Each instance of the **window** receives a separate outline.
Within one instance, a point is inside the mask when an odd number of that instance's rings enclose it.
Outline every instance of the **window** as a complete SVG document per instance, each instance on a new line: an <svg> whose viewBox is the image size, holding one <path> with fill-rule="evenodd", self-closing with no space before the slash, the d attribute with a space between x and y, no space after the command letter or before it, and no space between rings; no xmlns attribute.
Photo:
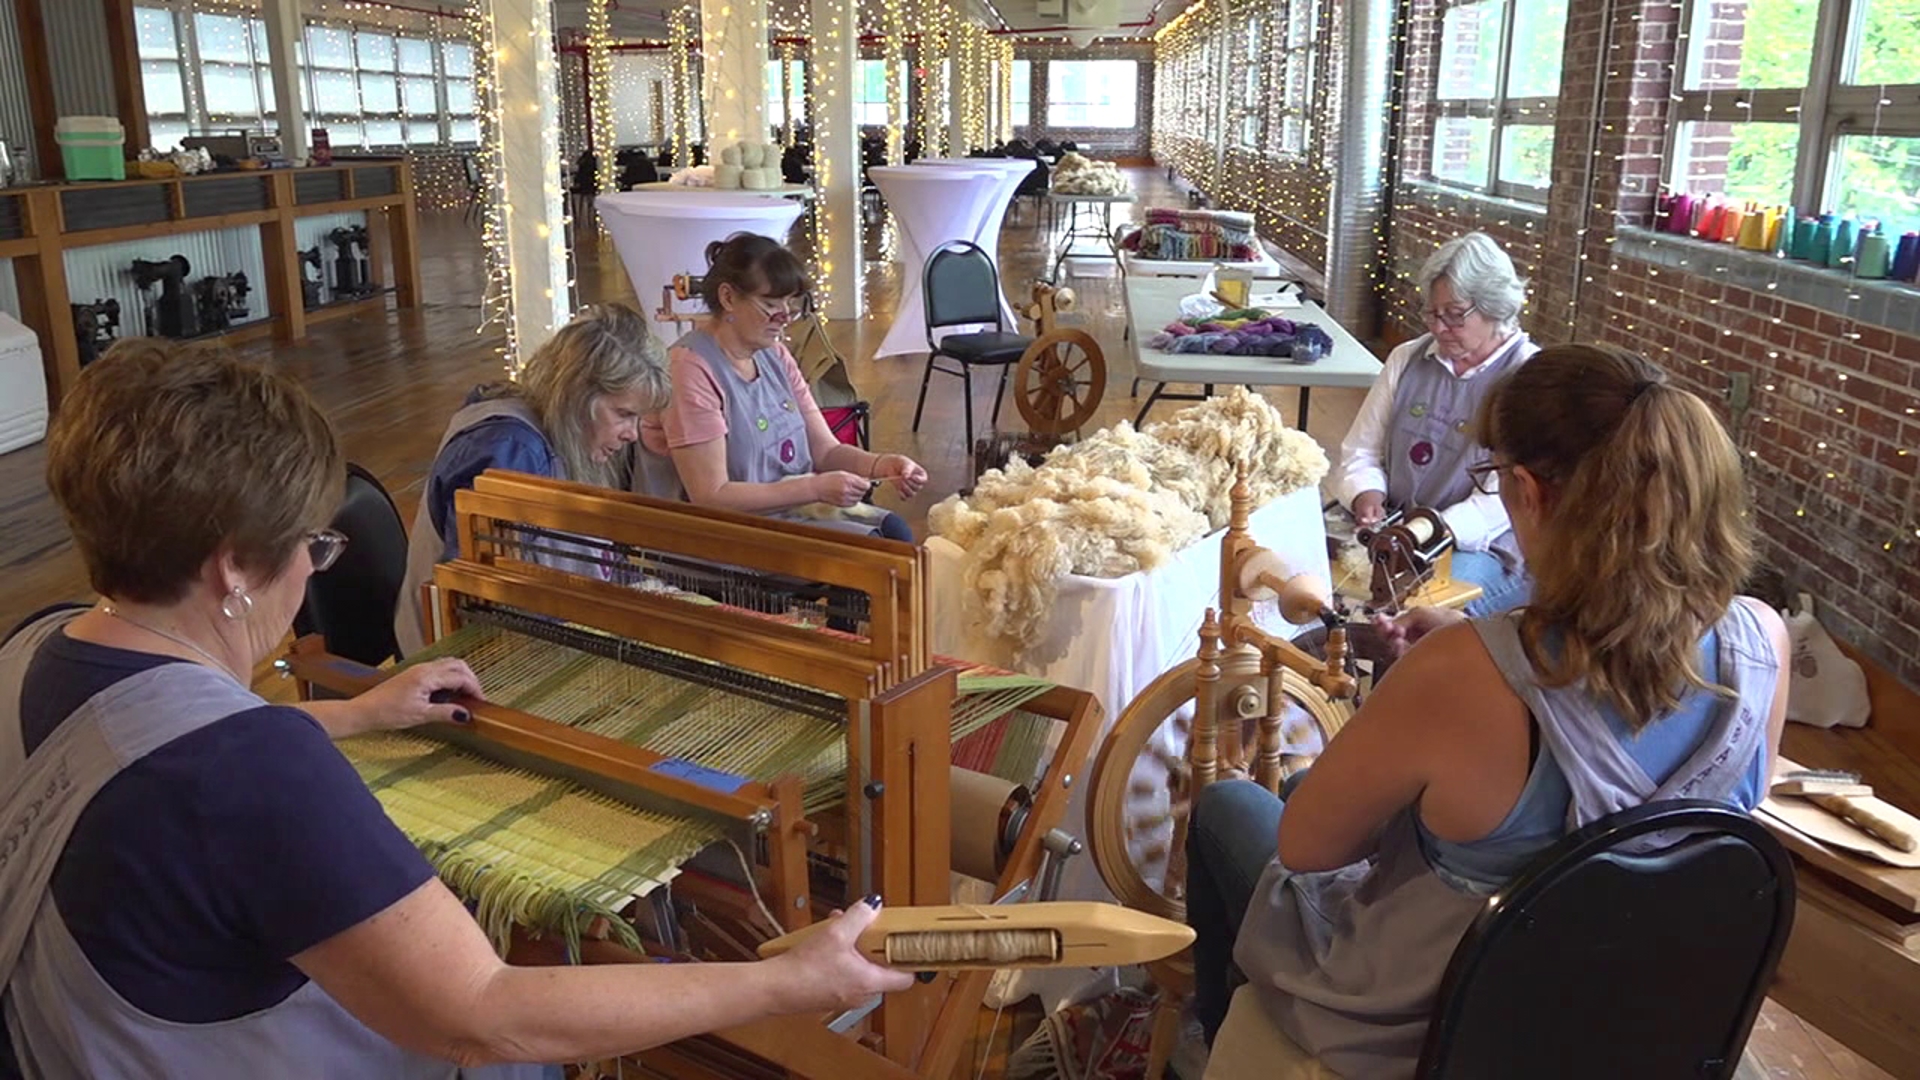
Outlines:
<svg viewBox="0 0 1920 1080"><path fill-rule="evenodd" d="M1238 144L1246 149L1256 149L1261 145L1264 91L1263 48L1265 12L1258 12L1246 18L1240 27L1240 41L1235 74L1230 86L1235 95L1233 110L1238 118L1237 128Z"/></svg>
<svg viewBox="0 0 1920 1080"><path fill-rule="evenodd" d="M444 42L441 47L446 98L445 111L448 122L448 139L454 145L476 145L479 141L478 109L476 99L473 45L467 42Z"/></svg>
<svg viewBox="0 0 1920 1080"><path fill-rule="evenodd" d="M154 148L165 151L178 148L180 140L191 132L192 124L182 70L180 40L173 12L164 8L135 7L137 45L141 64L144 99L149 118L150 139Z"/></svg>
<svg viewBox="0 0 1920 1080"><path fill-rule="evenodd" d="M1138 65L1134 60L1095 60L1091 61L1053 61L1048 66L1049 97L1047 107L1048 128L1131 128L1137 124Z"/></svg>
<svg viewBox="0 0 1920 1080"><path fill-rule="evenodd" d="M1550 183L1555 109L1559 86L1568 0L1479 0L1449 7L1443 17L1436 95L1438 106L1430 171L1436 180L1541 202Z"/></svg>
<svg viewBox="0 0 1920 1080"><path fill-rule="evenodd" d="M1319 0L1286 0L1274 10L1283 13L1284 41L1276 40L1276 46L1280 46L1274 57L1277 67L1272 84L1277 82L1280 92L1265 94L1268 111L1267 138L1270 151L1281 155L1300 156L1305 154L1314 79L1313 43L1318 29Z"/></svg>
<svg viewBox="0 0 1920 1080"><path fill-rule="evenodd" d="M767 61L766 85L766 116L768 124L775 129L783 128L786 122L785 106L788 99L783 98L780 83L782 61L776 58ZM790 65L790 99L793 107L795 124L806 123L805 74L806 61L796 57Z"/></svg>
<svg viewBox="0 0 1920 1080"><path fill-rule="evenodd" d="M1731 199L1850 213L1890 234L1920 228L1920 49L1913 48L1913 26L1920 4L1905 0L1693 0L1687 13L1688 34L1678 71L1668 168L1668 183L1693 193L1722 193Z"/></svg>
<svg viewBox="0 0 1920 1080"><path fill-rule="evenodd" d="M856 96L856 123L862 126L885 127L888 123L888 99L885 61L862 59L858 61ZM899 66L903 94L909 91L906 61L900 61ZM903 97L903 109L911 102ZM904 116L902 122L904 127L906 120Z"/></svg>
<svg viewBox="0 0 1920 1080"><path fill-rule="evenodd" d="M1017 59L1013 61L1012 85L1011 122L1014 126L1026 126L1030 124L1032 77L1032 65L1030 60Z"/></svg>
<svg viewBox="0 0 1920 1080"><path fill-rule="evenodd" d="M423 39L400 37L395 40L399 95L399 111L404 120L404 134L407 145L431 145L439 143L442 137L440 126L439 81L436 70L433 43Z"/></svg>

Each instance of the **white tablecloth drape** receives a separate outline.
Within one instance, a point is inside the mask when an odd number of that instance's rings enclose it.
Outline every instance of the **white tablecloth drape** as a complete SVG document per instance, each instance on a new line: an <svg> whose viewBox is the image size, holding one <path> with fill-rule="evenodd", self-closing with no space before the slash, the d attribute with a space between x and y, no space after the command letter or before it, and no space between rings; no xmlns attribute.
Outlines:
<svg viewBox="0 0 1920 1080"><path fill-rule="evenodd" d="M1019 664L1004 645L983 638L965 613L964 551L945 539L934 537L926 542L932 564L931 600L935 651L943 655L1020 670L1095 693L1104 709L1104 725L1094 752L1130 701L1156 677L1195 654L1205 609L1219 605L1220 535L1216 532L1192 544L1155 569L1115 579L1069 576L1060 583L1058 598L1038 644ZM1319 492L1316 486L1284 496L1255 511L1249 523L1255 539L1284 558L1295 571L1328 576L1329 566ZM1037 992L1050 1010L1087 989L1098 977L1082 970L1026 973L1012 982L1011 1000ZM1072 859L1062 880L1059 899L1113 901L1088 854ZM1073 767L1076 780L1062 829L1084 838L1092 758ZM1149 754L1136 763L1132 778L1153 783L1164 803L1167 773ZM1255 615L1269 631L1289 636L1303 628L1289 626L1270 605ZM1178 754L1185 749L1168 743L1165 748Z"/></svg>
<svg viewBox="0 0 1920 1080"><path fill-rule="evenodd" d="M988 166L972 167L957 164L940 166L877 166L868 170L900 227L898 260L902 279L901 297L892 324L875 354L876 358L927 353L923 280L927 256L943 244L957 240L977 243L993 257L997 247L997 233L983 241L981 233L987 220L1004 217L1004 205L996 207L1004 186L1005 169ZM1002 298L1009 331L1018 331Z"/></svg>
<svg viewBox="0 0 1920 1080"><path fill-rule="evenodd" d="M651 320L661 301L662 291L678 273L701 275L707 269L706 246L740 232L752 232L786 244L792 226L805 209L798 201L742 193L664 189L599 195L596 206L622 259L643 313ZM690 317L706 311L698 299L673 303L673 311Z"/></svg>

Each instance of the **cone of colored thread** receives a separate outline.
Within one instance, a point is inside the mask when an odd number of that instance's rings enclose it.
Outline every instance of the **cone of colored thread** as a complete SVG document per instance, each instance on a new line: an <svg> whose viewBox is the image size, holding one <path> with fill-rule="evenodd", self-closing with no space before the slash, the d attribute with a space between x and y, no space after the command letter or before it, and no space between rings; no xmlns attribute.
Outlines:
<svg viewBox="0 0 1920 1080"><path fill-rule="evenodd" d="M1795 227L1795 213L1791 205L1781 209L1781 213L1769 228L1769 246L1777 256L1790 257Z"/></svg>
<svg viewBox="0 0 1920 1080"><path fill-rule="evenodd" d="M1853 259L1858 239L1857 233L1858 227L1854 218L1850 215L1843 218L1836 224L1830 249L1828 253L1827 264L1834 268L1844 268Z"/></svg>
<svg viewBox="0 0 1920 1080"><path fill-rule="evenodd" d="M1743 250L1763 251L1767 249L1767 214L1758 210L1744 216L1737 238L1737 246Z"/></svg>
<svg viewBox="0 0 1920 1080"><path fill-rule="evenodd" d="M1893 265L1892 278L1897 281L1912 282L1920 275L1920 232L1909 232L1900 239Z"/></svg>
<svg viewBox="0 0 1920 1080"><path fill-rule="evenodd" d="M1836 225L1831 214L1824 214L1816 223L1806 257L1810 261L1820 265L1826 265L1829 261L1835 235Z"/></svg>
<svg viewBox="0 0 1920 1080"><path fill-rule="evenodd" d="M1886 278L1891 267L1891 250L1887 236L1876 231L1861 238L1855 269L1860 278L1878 280Z"/></svg>

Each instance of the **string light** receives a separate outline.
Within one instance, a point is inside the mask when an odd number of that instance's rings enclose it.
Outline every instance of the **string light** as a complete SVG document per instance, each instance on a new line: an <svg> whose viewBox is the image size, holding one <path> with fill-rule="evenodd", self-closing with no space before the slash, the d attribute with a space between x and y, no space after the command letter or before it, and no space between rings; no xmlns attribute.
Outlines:
<svg viewBox="0 0 1920 1080"><path fill-rule="evenodd" d="M904 159L904 132L907 119L907 97L905 48L908 31L905 0L882 0L884 23L883 59L887 92L887 139L886 162L891 165L903 164Z"/></svg>
<svg viewBox="0 0 1920 1080"><path fill-rule="evenodd" d="M587 14L588 110L592 119L592 142L596 152L598 165L596 178L600 192L618 192L617 141L617 125L613 110L612 35L608 0L589 0Z"/></svg>
<svg viewBox="0 0 1920 1080"><path fill-rule="evenodd" d="M674 69L674 160L676 165L683 167L691 165L690 139L694 136L691 128L697 118L695 114L697 97L694 92L691 65L693 40L690 28L697 16L690 7L683 6L674 10L670 18L670 44Z"/></svg>
<svg viewBox="0 0 1920 1080"><path fill-rule="evenodd" d="M475 97L480 129L480 143L476 161L482 187L481 235L485 270L481 319L477 334L498 326L503 334L502 350L509 378L517 381L520 372L518 323L513 285L513 271L508 238L508 202L499 71L505 49L500 46L491 6L482 0L469 0L471 42L474 56Z"/></svg>

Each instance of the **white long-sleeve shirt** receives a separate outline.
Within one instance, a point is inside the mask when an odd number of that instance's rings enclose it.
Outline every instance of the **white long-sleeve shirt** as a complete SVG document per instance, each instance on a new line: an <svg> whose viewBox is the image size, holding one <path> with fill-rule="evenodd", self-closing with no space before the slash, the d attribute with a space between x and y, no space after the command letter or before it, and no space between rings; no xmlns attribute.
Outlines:
<svg viewBox="0 0 1920 1080"><path fill-rule="evenodd" d="M1341 447L1341 463L1335 478L1334 496L1350 509L1358 495L1370 490L1387 493L1387 474L1384 462L1389 424L1400 378L1411 362L1440 364L1451 379L1472 380L1501 365L1481 364L1461 375L1455 373L1451 364L1428 351L1429 337L1423 335L1392 350L1380 375L1372 385ZM1490 494L1475 492L1452 506L1436 508L1454 536L1457 548L1466 551L1483 551L1510 527L1510 519L1497 491L1497 475L1487 478L1494 491Z"/></svg>

